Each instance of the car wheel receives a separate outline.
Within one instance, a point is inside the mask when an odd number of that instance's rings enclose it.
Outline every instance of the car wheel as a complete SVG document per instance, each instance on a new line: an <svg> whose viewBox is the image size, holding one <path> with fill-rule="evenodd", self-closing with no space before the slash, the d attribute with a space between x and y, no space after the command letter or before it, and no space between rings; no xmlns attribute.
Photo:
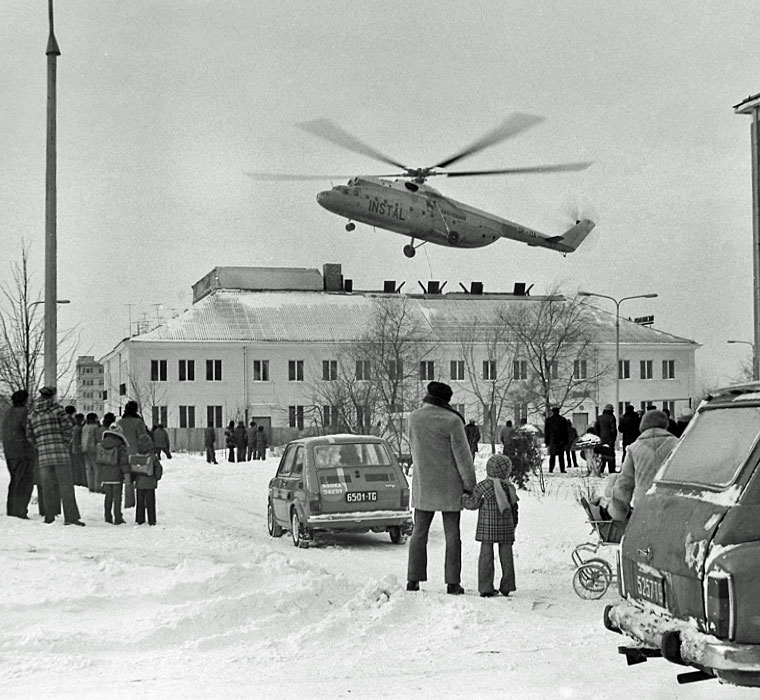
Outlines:
<svg viewBox="0 0 760 700"><path fill-rule="evenodd" d="M303 529L297 511L293 508L291 516L291 535L294 546L301 548L308 548L309 543L304 537Z"/></svg>
<svg viewBox="0 0 760 700"><path fill-rule="evenodd" d="M267 518L268 532L271 537L281 537L283 533L283 529L277 522L275 518L273 506L270 499L267 506Z"/></svg>
<svg viewBox="0 0 760 700"><path fill-rule="evenodd" d="M399 526L392 526L388 528L388 532L392 543L395 544L402 544L406 542L406 535L404 534Z"/></svg>

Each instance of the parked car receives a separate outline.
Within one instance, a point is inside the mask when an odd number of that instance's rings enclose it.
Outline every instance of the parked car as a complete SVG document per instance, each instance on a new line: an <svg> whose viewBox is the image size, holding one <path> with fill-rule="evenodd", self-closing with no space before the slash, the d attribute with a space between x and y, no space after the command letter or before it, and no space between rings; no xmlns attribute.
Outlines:
<svg viewBox="0 0 760 700"><path fill-rule="evenodd" d="M290 531L294 546L307 547L318 531L388 532L393 543L402 544L412 529L412 514L409 507L410 495L408 482L395 456L384 439L374 436L342 434L298 439L286 446L274 477L269 483L267 511L268 529L271 537L280 537L284 531Z"/></svg>
<svg viewBox="0 0 760 700"><path fill-rule="evenodd" d="M673 452L659 470L651 488L635 507L627 525L619 553L619 586L623 601L605 608L604 621L608 629L628 635L638 644L620 649L632 664L660 655L671 662L698 669L679 675L679 683L711 678L738 685L760 686L760 382L721 389L702 403Z"/></svg>

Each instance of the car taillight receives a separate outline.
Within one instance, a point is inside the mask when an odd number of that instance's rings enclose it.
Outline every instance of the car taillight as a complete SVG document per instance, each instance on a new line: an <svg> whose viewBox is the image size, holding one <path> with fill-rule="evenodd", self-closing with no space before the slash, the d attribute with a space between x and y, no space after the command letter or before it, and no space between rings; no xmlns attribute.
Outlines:
<svg viewBox="0 0 760 700"><path fill-rule="evenodd" d="M708 632L721 639L728 640L733 639L735 632L735 623L734 610L735 606L734 593L734 583L732 575L723 571L711 571L707 576L704 583L706 618Z"/></svg>
<svg viewBox="0 0 760 700"><path fill-rule="evenodd" d="M402 489L401 494L401 507L405 509L409 507L409 489Z"/></svg>
<svg viewBox="0 0 760 700"><path fill-rule="evenodd" d="M319 498L309 499L309 507L311 515L316 515L321 513L321 501Z"/></svg>

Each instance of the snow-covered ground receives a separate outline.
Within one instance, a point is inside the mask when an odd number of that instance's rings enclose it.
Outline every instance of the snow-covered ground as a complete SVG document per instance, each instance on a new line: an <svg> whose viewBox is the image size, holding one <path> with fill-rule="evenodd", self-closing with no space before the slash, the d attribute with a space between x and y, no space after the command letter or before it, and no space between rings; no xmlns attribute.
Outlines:
<svg viewBox="0 0 760 700"><path fill-rule="evenodd" d="M129 524L116 527L103 522L103 497L76 488L85 528L44 525L33 505L31 522L0 516L2 591L0 599L0 698L277 698L592 698L599 699L755 697L757 691L719 685L715 680L681 687L675 682L678 668L659 659L628 668L616 648L624 639L603 629L602 609L617 596L614 586L600 601L582 601L572 590L573 546L589 539L590 529L572 491L582 480L572 473L548 476L547 494L523 491L516 548L517 592L508 598L481 599L476 592L477 543L473 540L477 513L465 512L462 519L464 596L446 596L443 580L443 534L439 516L434 522L429 545L429 580L418 594L405 592L406 546L393 545L386 534L329 535L307 550L295 549L287 536L272 540L266 529L266 487L278 460L209 466L200 455L178 455L164 462L165 474L157 494L158 526L133 526L134 510L125 511ZM9 477L3 463L0 487L4 497ZM476 462L481 476L488 450L484 447Z"/></svg>

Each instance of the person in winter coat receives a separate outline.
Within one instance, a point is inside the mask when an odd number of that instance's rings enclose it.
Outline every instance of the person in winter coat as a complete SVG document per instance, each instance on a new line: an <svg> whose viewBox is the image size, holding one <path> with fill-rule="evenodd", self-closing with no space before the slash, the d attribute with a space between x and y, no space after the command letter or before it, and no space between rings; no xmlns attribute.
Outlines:
<svg viewBox="0 0 760 700"><path fill-rule="evenodd" d="M82 447L82 432L85 421L85 416L81 413L75 413L73 416L73 425L71 451L73 481L75 486L87 486L87 477L85 460L85 456Z"/></svg>
<svg viewBox="0 0 760 700"><path fill-rule="evenodd" d="M225 431L225 444L228 450L228 461L233 462L235 461L235 423L232 419Z"/></svg>
<svg viewBox="0 0 760 700"><path fill-rule="evenodd" d="M257 427L255 442L255 458L262 460L266 459L266 451L268 443L266 433L263 425Z"/></svg>
<svg viewBox="0 0 760 700"><path fill-rule="evenodd" d="M63 505L64 525L86 525L81 520L74 490L70 458L70 449L73 426L65 411L55 400L56 387L47 386L40 388L40 394L28 416L27 423L27 437L36 448L44 497L45 523L54 523L55 484L57 483Z"/></svg>
<svg viewBox="0 0 760 700"><path fill-rule="evenodd" d="M156 456L160 458L162 451L166 454L167 459L171 459L172 457L170 450L170 441L168 432L162 423L158 423L153 430L152 435Z"/></svg>
<svg viewBox="0 0 760 700"><path fill-rule="evenodd" d="M616 469L616 464L615 447L617 436L617 429L613 406L610 404L606 404L601 415L595 421L594 428L597 435L601 439L602 446L599 453L601 457L600 472L600 476L604 471L605 464L607 465L609 473L615 473Z"/></svg>
<svg viewBox="0 0 760 700"><path fill-rule="evenodd" d="M544 440L549 452L549 473L553 473L555 465L555 461L558 456L559 464L561 474L566 472L564 455L568 444L568 423L566 419L560 415L560 408L553 405L550 416L546 419L544 427Z"/></svg>
<svg viewBox="0 0 760 700"><path fill-rule="evenodd" d="M218 464L215 451L216 431L213 426L209 426L205 429L204 436L204 444L206 452L206 462L212 464Z"/></svg>
<svg viewBox="0 0 760 700"><path fill-rule="evenodd" d="M149 434L143 419L138 412L138 406L137 402L130 400L125 404L123 413L118 423L127 442L127 448L129 456L137 452L137 442L140 436Z"/></svg>
<svg viewBox="0 0 760 700"><path fill-rule="evenodd" d="M247 448L247 461L251 461L253 459L257 459L256 437L257 431L257 426L256 422L252 420L246 430Z"/></svg>
<svg viewBox="0 0 760 700"><path fill-rule="evenodd" d="M2 439L7 468L10 474L6 506L7 515L24 519L28 519L28 507L34 487L34 461L35 457L34 448L27 438L26 432L28 391L24 390L18 390L11 395L12 406L7 412L3 421L2 432Z"/></svg>
<svg viewBox="0 0 760 700"><path fill-rule="evenodd" d="M614 520L625 520L631 510L642 498L651 485L658 470L666 458L678 443L678 438L667 431L668 419L666 414L658 409L645 412L640 424L641 433L638 439L629 447L619 475L616 477L607 511Z"/></svg>
<svg viewBox="0 0 760 700"><path fill-rule="evenodd" d="M512 466L511 461L504 455L495 454L490 457L486 465L487 478L478 483L471 495L464 494L463 501L464 508L479 509L475 539L481 543L478 567L478 589L481 597L493 597L499 592L506 596L516 590L513 551L518 514L518 498L514 485L508 481ZM497 544L502 573L498 591L494 586L494 544Z"/></svg>
<svg viewBox="0 0 760 700"><path fill-rule="evenodd" d="M100 482L97 475L96 462L97 445L102 437L102 432L96 412L89 412L86 417L84 426L82 428L81 438L82 450L84 456L87 479L87 487L90 492L95 492L100 490Z"/></svg>
<svg viewBox="0 0 760 700"><path fill-rule="evenodd" d="M678 417L676 424L676 428L674 434L679 438L682 436L691 419L693 415L691 408L685 408Z"/></svg>
<svg viewBox="0 0 760 700"><path fill-rule="evenodd" d="M125 523L121 509L123 486L124 482L129 480L129 460L126 440L120 426L113 426L103 432L102 439L96 449L96 459L97 469L104 494L104 517L106 522L118 525Z"/></svg>
<svg viewBox="0 0 760 700"><path fill-rule="evenodd" d="M246 428L243 421L239 421L234 431L234 436L235 446L237 449L237 461L240 462L246 461L247 433Z"/></svg>
<svg viewBox="0 0 760 700"><path fill-rule="evenodd" d="M407 591L419 591L419 581L427 581L427 543L429 529L436 511L441 511L446 542L445 555L445 579L448 594L464 594L461 584L461 554L460 521L463 494L472 492L475 487L475 473L470 450L464 428L464 418L449 405L453 391L451 386L434 381L428 384L422 407L412 412L409 418L409 435L414 471L411 504L414 509L414 524L408 550Z"/></svg>
<svg viewBox="0 0 760 700"><path fill-rule="evenodd" d="M619 422L619 427L622 438L623 461L625 458L628 446L632 444L637 439L640 434L640 417L631 404L627 404L624 412Z"/></svg>
<svg viewBox="0 0 760 700"><path fill-rule="evenodd" d="M163 469L159 459L155 454L154 445L148 433L138 438L136 454L130 457L130 464L141 458L151 458L153 475L147 475L139 473L134 474L136 493L136 524L145 524L146 514L150 526L156 525L156 500L155 493L158 482L162 477Z"/></svg>
<svg viewBox="0 0 760 700"><path fill-rule="evenodd" d="M479 429L474 420L475 419L470 419L468 423L465 427L465 432L472 456L473 460L479 448L479 443L481 436Z"/></svg>
<svg viewBox="0 0 760 700"><path fill-rule="evenodd" d="M501 441L503 446L503 454L508 455L510 454L511 443L514 432L513 424L511 420L507 420L505 426L502 430L500 436Z"/></svg>

